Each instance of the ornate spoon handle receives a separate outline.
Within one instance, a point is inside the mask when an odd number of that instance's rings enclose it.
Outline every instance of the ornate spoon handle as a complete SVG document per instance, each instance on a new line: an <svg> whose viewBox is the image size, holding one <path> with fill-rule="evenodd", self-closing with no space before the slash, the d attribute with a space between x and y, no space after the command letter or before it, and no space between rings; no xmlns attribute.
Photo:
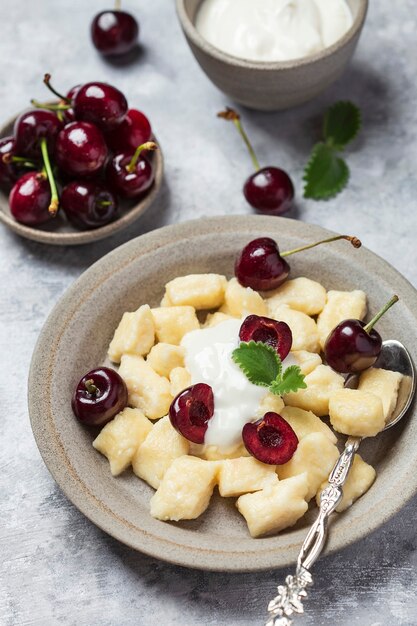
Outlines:
<svg viewBox="0 0 417 626"><path fill-rule="evenodd" d="M343 488L352 465L355 454L359 447L361 438L350 437L347 441L344 449L336 463L329 477L329 486L322 491L320 498L320 505L318 517L312 526L302 546L297 562L296 574L287 576L285 584L277 587L278 594L268 605L269 618L265 626L291 626L293 622L293 616L304 613L303 600L307 598L306 588L314 584L310 569L321 553L325 545L329 518L340 502L343 496Z"/></svg>

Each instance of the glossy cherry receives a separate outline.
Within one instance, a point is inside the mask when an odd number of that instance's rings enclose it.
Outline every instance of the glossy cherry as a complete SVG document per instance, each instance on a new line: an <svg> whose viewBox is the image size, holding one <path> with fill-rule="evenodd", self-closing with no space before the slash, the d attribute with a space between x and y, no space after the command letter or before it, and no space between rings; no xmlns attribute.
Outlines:
<svg viewBox="0 0 417 626"><path fill-rule="evenodd" d="M25 174L16 182L11 191L9 197L10 212L16 220L27 225L39 225L49 220L52 216L49 210L51 199L50 187L47 179L45 175L39 172L32 171Z"/></svg>
<svg viewBox="0 0 417 626"><path fill-rule="evenodd" d="M91 26L91 38L96 49L102 54L106 56L116 56L125 54L131 51L137 44L139 32L139 26L137 21L130 13L120 10L107 10L101 12L94 17Z"/></svg>
<svg viewBox="0 0 417 626"><path fill-rule="evenodd" d="M235 263L235 275L241 285L259 291L268 291L276 289L286 281L290 272L290 267L285 258L293 254L316 247L322 244L344 239L348 241L356 248L361 247L361 242L355 237L340 235L324 240L318 242L280 253L277 243L273 239L266 237L253 240L247 244L239 254Z"/></svg>
<svg viewBox="0 0 417 626"><path fill-rule="evenodd" d="M31 158L40 156L41 148L41 138L46 138L48 150L52 150L57 136L63 125L54 111L39 109L35 109L22 113L16 120L14 126L15 149L19 155L26 156Z"/></svg>
<svg viewBox="0 0 417 626"><path fill-rule="evenodd" d="M76 119L93 123L100 127L103 131L111 130L117 126L123 121L128 109L128 103L123 93L116 88L106 83L98 82L91 82L80 86L72 100L72 106Z"/></svg>
<svg viewBox="0 0 417 626"><path fill-rule="evenodd" d="M5 137L0 140L0 186L4 189L8 190L19 177L19 172L17 164L13 159L16 157L15 141L13 137ZM25 159L21 158L23 162Z"/></svg>
<svg viewBox="0 0 417 626"><path fill-rule="evenodd" d="M284 322L271 319L267 317L254 315L249 315L243 322L240 329L239 335L240 341L247 342L253 341L258 342L262 342L274 348L280 357L282 362L290 352L292 344L292 333L290 327Z"/></svg>
<svg viewBox="0 0 417 626"><path fill-rule="evenodd" d="M124 119L116 129L109 131L105 134L106 141L109 147L116 153L126 152L129 153L134 152L138 146L150 140L152 135L152 131L150 123L147 117L140 111L133 109L129 109Z"/></svg>
<svg viewBox="0 0 417 626"><path fill-rule="evenodd" d="M148 142L139 146L135 153L125 153L117 154L109 163L106 172L107 183L114 192L126 198L134 198L140 196L148 190L152 185L154 181L154 172L153 167L149 160L141 155L142 150L154 150L158 147L152 142Z"/></svg>
<svg viewBox="0 0 417 626"><path fill-rule="evenodd" d="M71 176L90 176L101 170L107 158L108 150L103 135L98 127L89 122L75 121L65 126L59 133L56 141L55 154L57 165L66 173Z"/></svg>
<svg viewBox="0 0 417 626"><path fill-rule="evenodd" d="M100 426L105 424L126 407L128 399L128 391L125 383L118 373L114 370L106 367L100 367L89 372L81 378L75 389L72 399L72 408L74 413L78 420L87 425Z"/></svg>
<svg viewBox="0 0 417 626"><path fill-rule="evenodd" d="M188 440L198 444L204 443L204 439L208 424L214 413L214 398L212 389L209 385L202 383L198 383L184 390L175 398L171 404L169 412L170 420L174 428Z"/></svg>
<svg viewBox="0 0 417 626"><path fill-rule="evenodd" d="M279 215L285 213L291 208L294 197L294 187L290 177L284 170L273 166L261 167L258 159L251 143L243 127L240 116L235 110L228 108L226 110L219 113L218 117L233 122L244 142L248 150L256 171L246 181L243 188L244 195L248 203L259 212L270 215Z"/></svg>
<svg viewBox="0 0 417 626"><path fill-rule="evenodd" d="M64 187L61 193L61 205L69 221L77 228L83 230L101 227L116 219L118 206L117 200L113 194L102 186L92 181L73 181Z"/></svg>
<svg viewBox="0 0 417 626"><path fill-rule="evenodd" d="M345 320L338 324L330 334L325 343L324 352L327 363L336 371L342 373L353 373L362 371L372 366L377 360L380 354L382 347L382 339L379 333L373 328L376 323L389 308L398 301L398 297L394 296L378 313L370 322L366 324L360 320L354 319Z"/></svg>
<svg viewBox="0 0 417 626"><path fill-rule="evenodd" d="M263 463L274 465L281 465L287 463L293 456L298 446L298 440L297 436L289 423L276 413L272 412L267 412L263 418L253 423L247 423L242 430L243 443L250 454Z"/></svg>

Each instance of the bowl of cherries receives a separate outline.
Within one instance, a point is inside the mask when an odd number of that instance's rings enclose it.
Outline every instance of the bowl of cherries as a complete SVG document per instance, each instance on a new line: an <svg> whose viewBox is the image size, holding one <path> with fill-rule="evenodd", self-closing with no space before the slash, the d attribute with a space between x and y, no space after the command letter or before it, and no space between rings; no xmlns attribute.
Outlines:
<svg viewBox="0 0 417 626"><path fill-rule="evenodd" d="M102 82L91 82L71 88L65 96L57 92L50 83L50 75L45 74L44 82L59 100L42 103L32 99L33 108L24 111L0 128L0 220L19 234L33 240L58 245L83 244L106 237L133 223L153 202L161 186L163 174L163 156L146 115L137 109L130 109L123 93L113 86Z"/></svg>

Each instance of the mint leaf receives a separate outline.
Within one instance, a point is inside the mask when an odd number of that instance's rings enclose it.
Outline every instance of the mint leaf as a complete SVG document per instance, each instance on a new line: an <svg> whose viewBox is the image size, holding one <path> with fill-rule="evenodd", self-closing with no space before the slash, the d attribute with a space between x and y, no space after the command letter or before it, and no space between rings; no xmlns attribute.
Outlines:
<svg viewBox="0 0 417 626"><path fill-rule="evenodd" d="M233 361L240 367L252 384L269 387L272 382L280 376L282 370L282 366L280 358L276 351L270 346L261 342L249 341L251 342L241 342L239 347L233 351L232 356Z"/></svg>
<svg viewBox="0 0 417 626"><path fill-rule="evenodd" d="M325 140L328 145L333 147L338 150L343 150L347 144L353 140L357 135L361 126L361 114L359 108L351 102L347 101L340 101L331 106L325 114L323 131Z"/></svg>
<svg viewBox="0 0 417 626"><path fill-rule="evenodd" d="M313 149L311 157L306 167L303 180L305 181L304 198L320 199L325 200L335 196L345 187L349 179L349 169L346 163L343 159L339 158L333 149L324 143L318 143Z"/></svg>
<svg viewBox="0 0 417 626"><path fill-rule="evenodd" d="M270 389L271 393L278 395L283 395L287 393L295 392L298 390L307 388L304 378L305 378L301 371L300 367L295 365L287 368L284 372L282 376L278 378L271 384Z"/></svg>

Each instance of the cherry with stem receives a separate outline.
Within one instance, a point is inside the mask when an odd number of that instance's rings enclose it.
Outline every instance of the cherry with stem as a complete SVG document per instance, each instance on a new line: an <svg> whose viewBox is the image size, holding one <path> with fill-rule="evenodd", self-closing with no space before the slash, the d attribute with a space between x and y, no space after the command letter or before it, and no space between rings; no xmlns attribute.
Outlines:
<svg viewBox="0 0 417 626"><path fill-rule="evenodd" d="M117 193L128 198L132 198L141 195L150 188L154 180L154 173L152 165L146 157L142 156L143 151L153 151L159 148L154 142L145 142L138 147L133 154L129 153L124 153L116 154L107 167L107 180L110 187Z"/></svg>
<svg viewBox="0 0 417 626"><path fill-rule="evenodd" d="M240 116L235 110L228 107L225 110L218 113L218 117L233 122L244 142L247 148L256 172L250 176L246 181L244 185L243 192L248 203L259 212L270 215L279 215L285 213L291 208L294 197L294 186L288 174L283 170L273 166L261 167L258 159L251 143L243 127Z"/></svg>

